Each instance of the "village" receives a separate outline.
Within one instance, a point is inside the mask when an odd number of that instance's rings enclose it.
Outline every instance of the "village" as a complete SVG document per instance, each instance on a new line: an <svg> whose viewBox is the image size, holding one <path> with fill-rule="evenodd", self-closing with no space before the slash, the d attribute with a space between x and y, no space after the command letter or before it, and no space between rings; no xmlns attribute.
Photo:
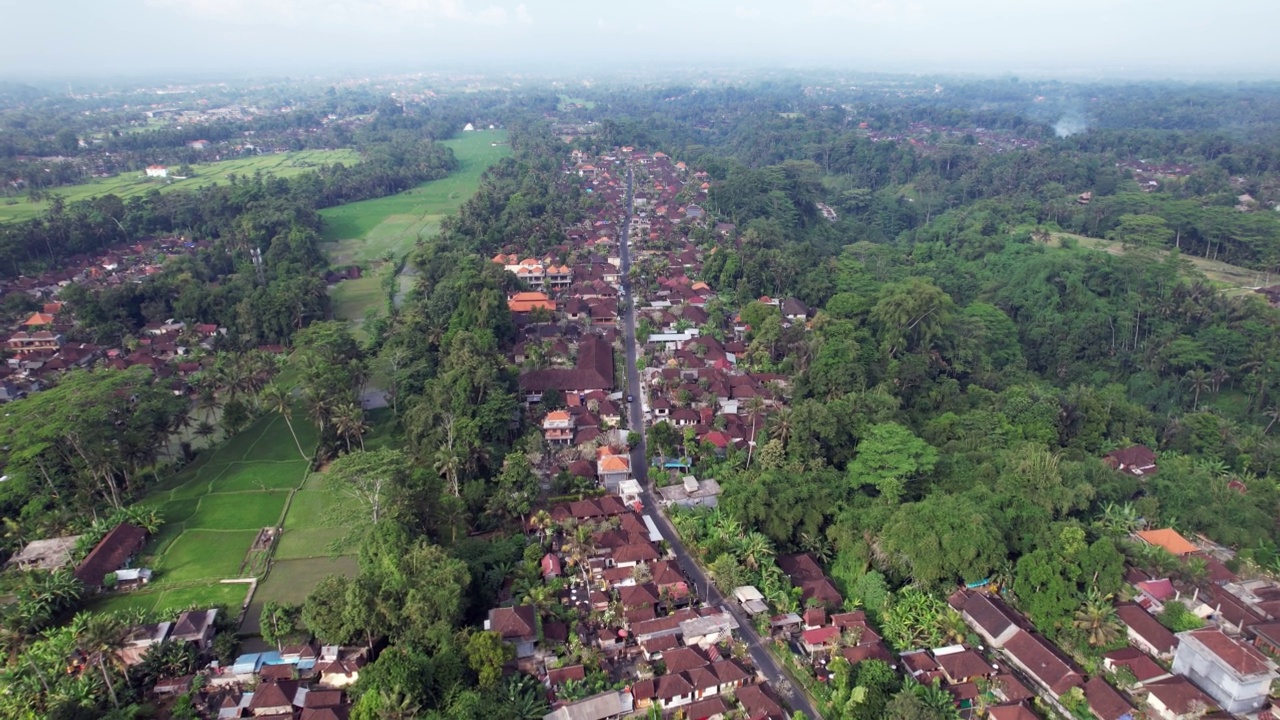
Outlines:
<svg viewBox="0 0 1280 720"><path fill-rule="evenodd" d="M754 585L714 588L680 547L667 515L686 508L716 508L721 488L714 478L700 476L688 453L637 455L640 431L677 438L671 444L717 455L751 451L769 416L786 407L789 377L745 369L751 329L699 275L708 247L690 238L695 228L710 232L717 242L734 242L736 229L705 211L709 178L664 154L623 147L594 157L575 151L562 169L600 204L588 219L565 229L566 244L536 258L511 247L490 259L521 281L507 302L522 336L510 356L527 409L539 421L546 451L539 467L552 502L528 516L523 532L540 557L538 583L518 590L509 581L501 605L490 610L484 626L512 649L508 670L540 680L553 707L546 720L603 720L647 714L701 720L738 717L785 720L844 664L881 660L904 678L948 692L961 717L998 720L1071 717L1111 720L1218 718L1272 719L1272 684L1279 676L1272 655L1280 653L1280 584L1237 576L1228 568L1231 552L1200 536L1188 538L1171 528L1137 528L1130 539L1178 560L1170 569L1126 567L1124 596L1113 601L1126 641L1090 670L1049 640L1004 598L1005 589L991 581L958 588L946 600L965 630L938 647L893 647L864 611L845 599L816 557L808 553L778 556L775 563L798 593L800 607L782 607ZM45 374L102 360L114 368L144 363L181 385L191 344L210 346L224 330L154 322L132 350L66 343L72 326L57 294L70 283L107 284L144 281L167 256L192 251L199 244L168 238L146 241L38 278L21 278L9 288L48 301L11 334L3 391L14 397L38 390ZM153 687L157 695L192 695L210 718L347 718L351 701L343 689L356 682L374 647L328 647L306 642L242 654L229 664L208 661L199 675L163 679ZM73 570L88 588L147 582L146 570L129 567L147 532L127 522L111 530ZM217 631L232 631L212 608L130 628L124 662L140 662L147 648L167 640L192 644L209 661ZM64 567L75 537L33 542L9 562L20 569ZM1102 458L1112 470L1142 480L1158 473L1157 453L1141 445L1113 450ZM814 312L795 298L760 298L787 327L806 332ZM639 395L626 390L627 318L635 312ZM1186 609L1197 627L1175 632L1161 621L1172 604Z"/></svg>

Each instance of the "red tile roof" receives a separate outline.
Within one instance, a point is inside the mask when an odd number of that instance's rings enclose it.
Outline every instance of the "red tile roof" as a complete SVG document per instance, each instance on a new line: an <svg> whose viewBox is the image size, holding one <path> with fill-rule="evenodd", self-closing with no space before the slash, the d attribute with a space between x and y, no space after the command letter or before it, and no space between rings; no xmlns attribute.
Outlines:
<svg viewBox="0 0 1280 720"><path fill-rule="evenodd" d="M79 565L74 572L75 576L88 587L95 588L101 586L106 575L120 569L143 545L147 534L144 529L127 523L121 523L107 533Z"/></svg>

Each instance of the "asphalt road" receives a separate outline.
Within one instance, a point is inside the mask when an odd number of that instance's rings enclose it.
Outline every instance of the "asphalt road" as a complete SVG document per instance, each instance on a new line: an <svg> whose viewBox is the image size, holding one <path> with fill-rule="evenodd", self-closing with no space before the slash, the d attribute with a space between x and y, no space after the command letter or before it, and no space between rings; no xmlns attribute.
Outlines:
<svg viewBox="0 0 1280 720"><path fill-rule="evenodd" d="M713 605L720 605L733 615L739 625L738 634L746 644L753 662L766 680L792 709L801 711L814 720L822 720L805 695L794 687L774 658L768 653L750 620L735 602L726 602L709 579L699 564L689 553L655 499L648 478L643 401L637 364L634 300L630 285L629 231L632 218L633 174L629 168L627 191L627 216L622 228L620 251L622 286L627 305L623 320L623 337L625 345L627 372L627 393L636 400L628 404L629 427L641 436L641 442L630 451L633 474L642 487L641 498L646 508L650 510L661 533L669 545L683 571L703 599Z"/></svg>

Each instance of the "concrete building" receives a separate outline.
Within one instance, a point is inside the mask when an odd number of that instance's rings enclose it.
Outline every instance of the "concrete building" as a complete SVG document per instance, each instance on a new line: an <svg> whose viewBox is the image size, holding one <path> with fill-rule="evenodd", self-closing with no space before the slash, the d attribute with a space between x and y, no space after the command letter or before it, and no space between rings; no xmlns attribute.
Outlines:
<svg viewBox="0 0 1280 720"><path fill-rule="evenodd" d="M658 488L658 492L665 504L672 504L684 507L703 507L716 508L721 488L713 478L700 481L695 476L684 476L680 484L666 487Z"/></svg>
<svg viewBox="0 0 1280 720"><path fill-rule="evenodd" d="M1224 711L1234 714L1253 712L1263 707L1266 703L1271 683L1277 678L1276 665L1258 650L1242 641L1229 637L1217 628L1204 628L1181 633L1172 668L1174 673L1186 677L1217 702Z"/></svg>

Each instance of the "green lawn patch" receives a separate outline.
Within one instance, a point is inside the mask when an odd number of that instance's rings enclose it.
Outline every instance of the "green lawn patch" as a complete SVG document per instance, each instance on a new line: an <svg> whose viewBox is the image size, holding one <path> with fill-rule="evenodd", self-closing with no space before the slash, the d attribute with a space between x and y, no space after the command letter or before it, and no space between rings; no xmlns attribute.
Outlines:
<svg viewBox="0 0 1280 720"><path fill-rule="evenodd" d="M351 554L332 558L326 557L321 558L275 561L267 578L259 587L255 595L255 603L274 600L280 602L300 603L317 583L327 575L336 574L354 578L359 571L357 558Z"/></svg>
<svg viewBox="0 0 1280 720"><path fill-rule="evenodd" d="M360 321L368 308L380 306L384 301L378 276L383 264L382 257L388 252L398 259L407 254L419 239L433 236L438 232L441 219L457 210L460 205L475 193L484 170L502 158L511 155L506 131L476 131L441 143L452 148L459 162L459 168L445 178L424 183L392 196L351 203L319 211L325 223L322 232L322 247L331 264L338 266L357 264L365 268L364 276L358 280L341 282L331 291L336 319Z"/></svg>
<svg viewBox="0 0 1280 720"><path fill-rule="evenodd" d="M339 527L302 527L298 528L285 528L276 550L276 560L291 560L332 557L335 553L335 544L343 542L348 533L347 529ZM347 548L336 548L340 551Z"/></svg>
<svg viewBox="0 0 1280 720"><path fill-rule="evenodd" d="M165 524L180 524L188 521L198 508L199 500L195 498L177 499L166 502L159 507Z"/></svg>
<svg viewBox="0 0 1280 720"><path fill-rule="evenodd" d="M296 443L288 425L280 415L273 414L269 415L270 421L263 426L257 438L246 450L242 459L248 461L303 461L303 456L299 453L298 444L309 456L313 452L318 439L315 429L303 416L303 408L299 405L295 409L290 421L297 436Z"/></svg>
<svg viewBox="0 0 1280 720"><path fill-rule="evenodd" d="M309 171L321 165L339 162L350 164L359 162L360 156L353 149L329 150L313 150L255 156L192 166L194 174L186 179L168 178L146 178L142 171L131 172L108 178L95 179L89 183L53 188L50 192L65 198L68 203L110 194L126 199L153 191L168 192L179 189L193 189L217 183L229 183L229 175L248 177L260 172L281 177L292 177ZM16 205L0 204L0 222L28 220L42 214L48 206L47 201L32 203L21 197ZM177 166L170 166L170 172L176 175Z"/></svg>
<svg viewBox="0 0 1280 720"><path fill-rule="evenodd" d="M309 489L295 492L284 524L284 528L333 527L336 523L332 517L331 509L344 501L344 497L336 493L320 489Z"/></svg>
<svg viewBox="0 0 1280 720"><path fill-rule="evenodd" d="M165 550L156 566L158 582L171 583L208 579L217 580L236 577L242 563L257 534L258 530L244 530L226 531L199 529L188 529Z"/></svg>
<svg viewBox="0 0 1280 720"><path fill-rule="evenodd" d="M95 598L87 604L86 609L95 612L124 612L139 610L149 614L156 606L157 601L164 592L160 590L145 590L125 593L114 593Z"/></svg>
<svg viewBox="0 0 1280 720"><path fill-rule="evenodd" d="M259 491L296 488L301 484L307 471L307 463L299 459L292 462L272 461L238 462L228 465L224 472L214 479L210 489L213 494L249 491Z"/></svg>
<svg viewBox="0 0 1280 720"><path fill-rule="evenodd" d="M208 495L201 499L199 508L187 524L189 528L220 530L250 530L276 526L280 520L288 494L287 490L261 492L217 493Z"/></svg>
<svg viewBox="0 0 1280 720"><path fill-rule="evenodd" d="M221 606L234 616L243 605L250 585L243 583L224 583L216 582L210 584L164 590L155 606L156 612L178 612L192 606Z"/></svg>

